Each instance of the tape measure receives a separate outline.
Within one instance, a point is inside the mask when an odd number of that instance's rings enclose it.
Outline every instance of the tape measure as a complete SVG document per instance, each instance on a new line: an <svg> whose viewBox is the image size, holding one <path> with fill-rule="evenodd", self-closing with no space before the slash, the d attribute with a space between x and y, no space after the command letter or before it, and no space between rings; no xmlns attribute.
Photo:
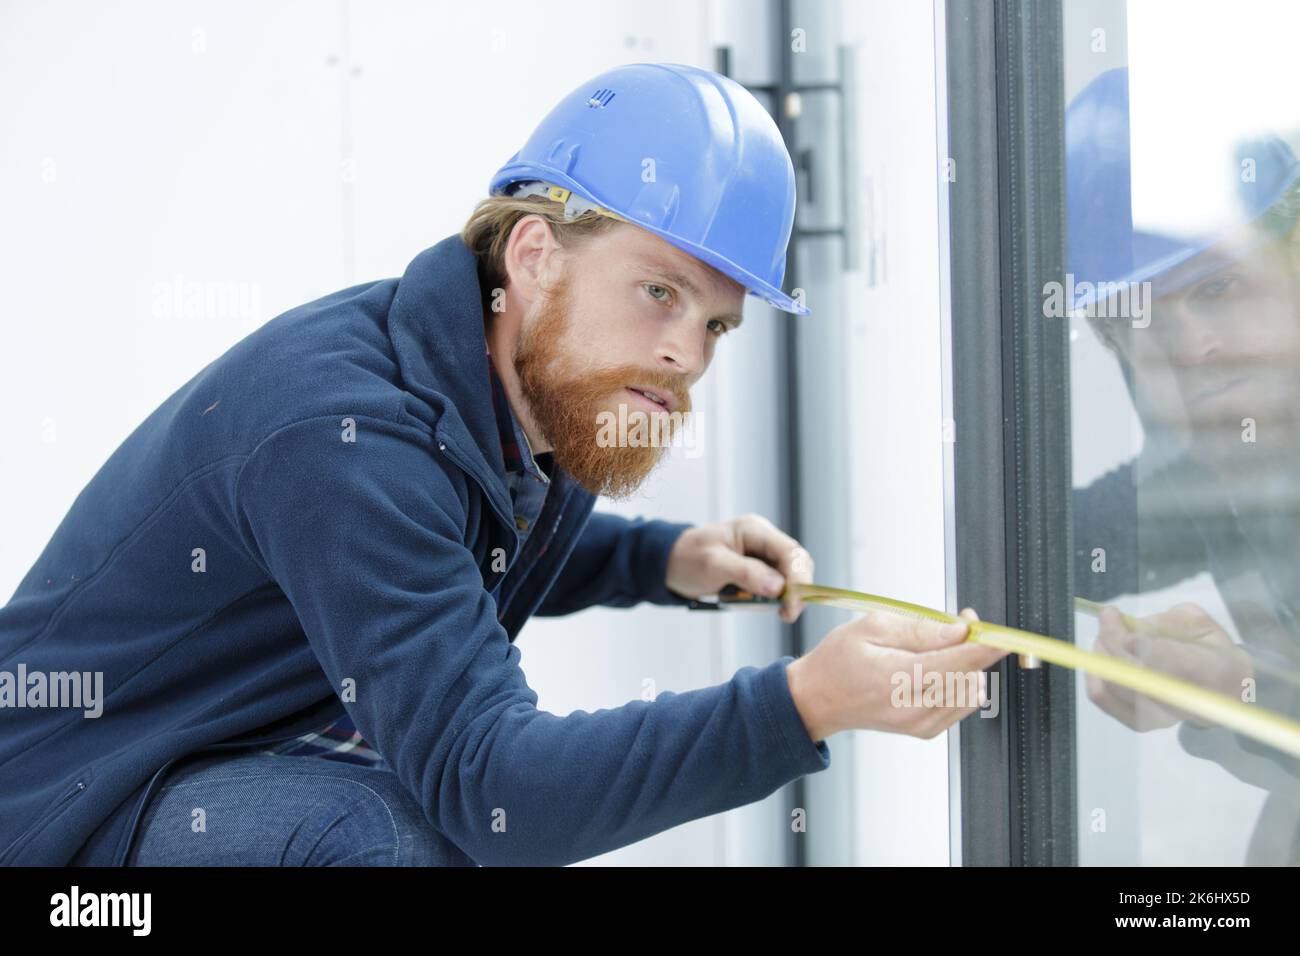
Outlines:
<svg viewBox="0 0 1300 956"><path fill-rule="evenodd" d="M877 595L814 584L790 582L779 597L767 597L730 585L719 592L717 601L694 600L687 606L696 610L775 606L793 594L805 603L825 605L860 612L882 612L900 616L943 623L965 623L969 628L967 640L1081 671L1268 744L1295 757L1300 757L1300 723L1275 711L1225 695L1147 667L1104 654L1084 650L1070 643L1043 635L985 621L972 621L931 608ZM1080 608L1091 613L1101 607L1086 601ZM1126 615L1126 622L1139 623Z"/></svg>

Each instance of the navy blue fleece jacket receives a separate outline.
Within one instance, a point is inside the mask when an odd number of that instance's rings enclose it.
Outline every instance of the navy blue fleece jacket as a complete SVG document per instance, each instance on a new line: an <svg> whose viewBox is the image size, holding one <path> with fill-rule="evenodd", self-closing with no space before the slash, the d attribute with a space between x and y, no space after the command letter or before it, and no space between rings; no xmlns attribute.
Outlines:
<svg viewBox="0 0 1300 956"><path fill-rule="evenodd" d="M0 616L0 672L103 672L103 713L94 719L72 708L0 708L0 864L64 864L97 827L113 827L114 863L124 861L144 803L177 758L293 736L346 708L362 735L383 754L437 829L479 864L564 864L610 850L684 822L758 800L798 777L829 766L828 746L810 739L793 704L785 673L790 657L743 670L721 685L561 717L539 710L512 642L530 615L564 614L594 605L682 604L664 584L668 552L685 525L593 513L594 498L558 468L540 521L519 547L488 387L481 292L473 256L454 235L416 256L401 277L351 287L286 312L238 343L173 394L128 437L87 485Z"/></svg>

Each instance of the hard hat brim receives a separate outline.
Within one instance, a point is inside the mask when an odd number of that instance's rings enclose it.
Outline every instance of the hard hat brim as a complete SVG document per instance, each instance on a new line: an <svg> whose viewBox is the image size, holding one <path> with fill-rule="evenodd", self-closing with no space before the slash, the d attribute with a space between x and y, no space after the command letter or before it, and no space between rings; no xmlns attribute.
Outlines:
<svg viewBox="0 0 1300 956"><path fill-rule="evenodd" d="M498 171L489 184L489 195L499 195L513 182L538 179L560 186L587 200L617 214L631 224L644 229L726 275L744 287L749 294L784 312L799 315L811 315L811 310L789 295L716 252L655 225L642 221L615 207L580 184L559 169L543 167L533 163L507 164Z"/></svg>

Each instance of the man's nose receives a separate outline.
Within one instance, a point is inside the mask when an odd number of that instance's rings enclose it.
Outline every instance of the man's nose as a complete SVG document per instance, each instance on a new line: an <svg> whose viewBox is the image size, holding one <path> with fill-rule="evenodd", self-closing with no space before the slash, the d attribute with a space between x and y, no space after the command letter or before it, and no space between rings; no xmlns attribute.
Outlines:
<svg viewBox="0 0 1300 956"><path fill-rule="evenodd" d="M699 334L693 334L690 325L683 321L675 321L667 326L658 345L657 362L661 367L690 376L697 376L703 373L705 360L703 343Z"/></svg>
<svg viewBox="0 0 1300 956"><path fill-rule="evenodd" d="M1193 367L1213 362L1220 356L1223 343L1211 319L1188 309L1181 309L1168 317L1167 326L1170 339L1169 347L1171 360L1176 367Z"/></svg>

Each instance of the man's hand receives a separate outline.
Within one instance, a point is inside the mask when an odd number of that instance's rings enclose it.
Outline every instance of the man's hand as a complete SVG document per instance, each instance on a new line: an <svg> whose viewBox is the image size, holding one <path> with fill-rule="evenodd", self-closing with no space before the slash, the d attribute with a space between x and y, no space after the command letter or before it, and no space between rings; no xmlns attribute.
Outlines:
<svg viewBox="0 0 1300 956"><path fill-rule="evenodd" d="M841 730L864 729L901 733L929 740L988 702L986 670L1009 652L966 641L970 628L965 622L950 624L916 620L882 612L871 612L831 630L814 649L786 667L792 697L812 740L820 741ZM932 686L944 687L943 700L934 703L924 691ZM979 620L973 609L966 609L960 615L968 621Z"/></svg>
<svg viewBox="0 0 1300 956"><path fill-rule="evenodd" d="M1140 619L1144 629L1140 632L1129 631L1115 607L1105 606L1100 613L1096 651L1139 664L1240 700L1246 680L1254 677L1254 667L1249 654L1233 643L1229 635L1199 606L1184 602L1164 612ZM1135 730L1144 731L1171 726L1187 718L1200 727L1210 726L1208 722L1130 690L1087 675L1088 698L1107 713Z"/></svg>
<svg viewBox="0 0 1300 956"><path fill-rule="evenodd" d="M693 598L716 593L728 584L735 584L757 594L774 597L780 594L788 582L812 582L814 563L807 550L760 515L750 514L728 522L698 526L686 530L679 537L670 554L666 577L666 588L684 597ZM803 602L788 595L781 604L780 619L787 622L794 622L803 610Z"/></svg>

